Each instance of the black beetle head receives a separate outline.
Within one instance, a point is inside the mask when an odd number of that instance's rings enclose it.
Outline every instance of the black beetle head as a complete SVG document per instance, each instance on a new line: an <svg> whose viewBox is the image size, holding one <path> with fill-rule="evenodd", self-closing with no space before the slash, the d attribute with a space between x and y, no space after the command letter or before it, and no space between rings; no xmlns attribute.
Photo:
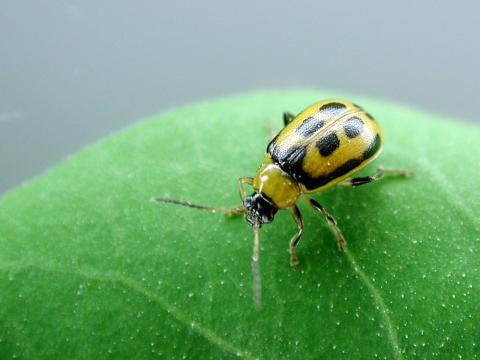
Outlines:
<svg viewBox="0 0 480 360"><path fill-rule="evenodd" d="M262 224L266 224L272 222L276 213L278 209L272 202L267 199L261 194L255 192L251 195L245 197L243 204L248 211L246 218L247 223L253 226L256 222L260 227Z"/></svg>

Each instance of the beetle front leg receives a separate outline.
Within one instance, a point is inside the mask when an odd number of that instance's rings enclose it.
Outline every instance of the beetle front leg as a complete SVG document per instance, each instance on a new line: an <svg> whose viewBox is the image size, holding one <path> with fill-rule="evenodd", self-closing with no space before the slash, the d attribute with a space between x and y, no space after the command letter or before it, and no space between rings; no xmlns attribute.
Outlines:
<svg viewBox="0 0 480 360"><path fill-rule="evenodd" d="M247 210L243 204L246 195L245 194L245 190L244 186L245 184L252 185L253 183L254 178L252 177L240 177L238 181L239 192L242 202L242 204L234 207L228 208L223 210L226 216L233 216L245 214Z"/></svg>
<svg viewBox="0 0 480 360"><path fill-rule="evenodd" d="M301 214L297 206L295 206L291 208L292 214L293 217L296 222L298 228L298 232L293 236L290 242L289 249L291 257L290 260L290 264L294 270L295 269L296 269L298 265L298 261L296 253L296 247L303 233L304 226L302 221Z"/></svg>
<svg viewBox="0 0 480 360"><path fill-rule="evenodd" d="M253 182L254 178L252 177L240 177L238 181L239 192L242 202L242 204L244 200L246 195L245 196L245 191L244 186L245 184L252 185L253 185Z"/></svg>

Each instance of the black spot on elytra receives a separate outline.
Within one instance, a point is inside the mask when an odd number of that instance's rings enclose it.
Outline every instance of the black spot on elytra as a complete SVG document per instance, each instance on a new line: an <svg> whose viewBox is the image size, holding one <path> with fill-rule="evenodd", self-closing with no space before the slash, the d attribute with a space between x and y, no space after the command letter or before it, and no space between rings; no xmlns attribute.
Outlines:
<svg viewBox="0 0 480 360"><path fill-rule="evenodd" d="M331 102L324 105L319 108L319 112L322 116L327 117L337 117L346 111L346 106L343 104L336 102Z"/></svg>
<svg viewBox="0 0 480 360"><path fill-rule="evenodd" d="M296 133L304 137L308 137L315 133L317 131L324 126L324 121L316 118L314 117L310 117L306 119L295 129Z"/></svg>
<svg viewBox="0 0 480 360"><path fill-rule="evenodd" d="M356 168L362 164L366 160L375 155L381 146L381 140L378 133L375 138L365 152L358 158L351 159L347 161L327 175L321 177L315 178L310 177L306 174L303 174L301 183L305 185L308 190L312 190L318 188L327 184L335 179L344 175L348 173Z"/></svg>
<svg viewBox="0 0 480 360"><path fill-rule="evenodd" d="M278 144L272 141L267 148L267 152L271 155L273 162L279 164L281 168L289 173L288 169L294 169L297 165L302 166L306 151L306 147L303 145L287 147L288 148L278 146Z"/></svg>
<svg viewBox="0 0 480 360"><path fill-rule="evenodd" d="M378 134L375 137L375 138L369 146L364 152L363 154L363 158L364 160L368 159L374 155L379 149L381 146L381 140Z"/></svg>
<svg viewBox="0 0 480 360"><path fill-rule="evenodd" d="M273 150L277 148L277 140L280 134L279 132L269 143L267 146L266 152L268 153L272 153Z"/></svg>
<svg viewBox="0 0 480 360"><path fill-rule="evenodd" d="M354 138L358 136L362 132L363 128L363 122L360 118L356 117L352 117L352 118L347 119L344 123L343 127L346 135L350 138Z"/></svg>
<svg viewBox="0 0 480 360"><path fill-rule="evenodd" d="M303 183L309 191L319 187L323 186L335 179L346 174L357 167L362 163L362 159L351 159L347 161L329 174L325 176L317 178L310 178L306 179Z"/></svg>
<svg viewBox="0 0 480 360"><path fill-rule="evenodd" d="M330 132L319 140L317 141L316 145L319 150L321 155L323 156L327 156L331 154L339 147L340 143L338 138L335 132Z"/></svg>
<svg viewBox="0 0 480 360"><path fill-rule="evenodd" d="M305 157L306 151L305 145L293 146L287 149L283 149L275 144L271 144L267 150L272 157L272 161L280 166L285 172L293 177L297 182L304 183L309 177L303 170L303 162Z"/></svg>
<svg viewBox="0 0 480 360"><path fill-rule="evenodd" d="M325 185L339 177L343 176L361 165L363 161L367 160L378 152L382 144L378 133L375 138L369 146L359 158L350 159L325 176L314 178L303 170L303 164L306 153L306 149L305 145L294 146L287 148L278 146L275 139L271 141L267 148L267 152L271 155L273 162L277 164L297 181L305 186L309 191ZM339 140L336 134L331 132L318 141L316 145L322 155L326 156L336 150L339 146Z"/></svg>

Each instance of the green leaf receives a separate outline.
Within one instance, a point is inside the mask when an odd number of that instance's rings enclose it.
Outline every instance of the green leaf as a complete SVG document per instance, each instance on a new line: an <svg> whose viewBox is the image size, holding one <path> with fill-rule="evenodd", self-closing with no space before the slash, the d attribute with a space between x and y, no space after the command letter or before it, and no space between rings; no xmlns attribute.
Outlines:
<svg viewBox="0 0 480 360"><path fill-rule="evenodd" d="M261 228L261 265L264 306L257 312L253 304L251 267L252 231L242 220L184 207L150 202L152 196L168 196L205 204L228 206L238 204L237 177L254 173L261 161L269 137L268 122L280 129L282 111L297 112L314 101L339 95L314 91L274 91L252 93L184 107L147 120L81 151L43 175L4 195L0 201L0 358L118 358L181 357L213 359L243 357L248 359L313 358L474 358L480 354L480 273L479 128L400 106L363 98L351 98L369 110L383 125L386 140L383 155L362 173L372 173L378 165L414 170L413 178L391 178L356 188L335 187L315 196L336 218L347 239L347 252L341 253L324 219L300 201L306 229L298 248L300 267L296 272L289 267L288 242L297 229L289 213L280 211L273 224Z"/></svg>

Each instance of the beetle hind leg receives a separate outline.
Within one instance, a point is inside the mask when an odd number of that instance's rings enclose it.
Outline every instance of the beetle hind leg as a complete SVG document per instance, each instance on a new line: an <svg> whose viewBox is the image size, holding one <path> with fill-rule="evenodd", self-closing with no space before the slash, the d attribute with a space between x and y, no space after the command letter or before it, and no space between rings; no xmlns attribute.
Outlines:
<svg viewBox="0 0 480 360"><path fill-rule="evenodd" d="M386 175L401 176L405 177L413 175L411 171L401 169L389 168L379 167L376 173L372 175L368 176L352 178L348 178L339 183L342 185L351 186L357 186L366 184L372 182L376 181L382 178Z"/></svg>
<svg viewBox="0 0 480 360"><path fill-rule="evenodd" d="M310 204L314 209L323 214L327 222L330 227L335 233L337 239L338 245L340 250L343 251L345 250L346 242L342 232L338 226L336 221L332 215L321 205L316 201L312 199L308 198L307 198Z"/></svg>

